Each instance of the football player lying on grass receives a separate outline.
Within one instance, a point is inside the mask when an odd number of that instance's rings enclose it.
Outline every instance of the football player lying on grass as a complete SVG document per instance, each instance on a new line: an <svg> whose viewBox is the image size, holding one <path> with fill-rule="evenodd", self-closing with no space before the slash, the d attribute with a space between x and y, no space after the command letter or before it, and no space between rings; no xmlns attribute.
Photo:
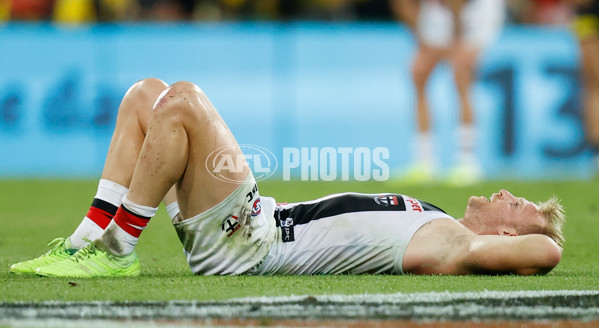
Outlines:
<svg viewBox="0 0 599 328"><path fill-rule="evenodd" d="M142 232L156 212L160 202L164 201L182 244L191 270L200 275L329 274L347 273L434 274L541 274L549 272L561 259L563 239L561 229L564 219L562 207L555 198L536 204L502 190L489 197L470 197L463 219L456 220L431 204L403 195L390 193L372 194L347 193L332 195L313 201L290 204L276 204L274 199L260 195L252 173L247 165L238 170L226 170L227 166L214 167L215 157L245 161L239 146L227 126L206 96L195 84L180 81L170 86L158 79L145 79L134 84L123 98L99 187L88 214L70 237L56 239L51 250L36 259L13 264L10 272L62 277L126 276L140 275L140 263L134 249ZM259 121L247 125L247 129L260 129Z"/></svg>

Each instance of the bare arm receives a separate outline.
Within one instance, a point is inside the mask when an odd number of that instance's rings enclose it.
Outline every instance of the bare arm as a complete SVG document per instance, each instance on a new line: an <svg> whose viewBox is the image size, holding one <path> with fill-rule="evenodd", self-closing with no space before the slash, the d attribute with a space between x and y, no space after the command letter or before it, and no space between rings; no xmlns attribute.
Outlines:
<svg viewBox="0 0 599 328"><path fill-rule="evenodd" d="M473 232L455 220L447 219L441 219L432 221L421 227L413 237L408 246L404 255L402 266L404 272L415 274L446 274L450 275L473 274L509 274L530 275L547 273L557 265L561 258L561 250L549 237L542 235L506 236L492 235L478 235Z"/></svg>
<svg viewBox="0 0 599 328"><path fill-rule="evenodd" d="M545 274L552 270L560 261L562 252L560 248L548 237L544 235L532 234L533 235L515 236L507 236L477 235L470 243L469 249L459 266L466 272L480 274L506 274L510 273L524 275Z"/></svg>

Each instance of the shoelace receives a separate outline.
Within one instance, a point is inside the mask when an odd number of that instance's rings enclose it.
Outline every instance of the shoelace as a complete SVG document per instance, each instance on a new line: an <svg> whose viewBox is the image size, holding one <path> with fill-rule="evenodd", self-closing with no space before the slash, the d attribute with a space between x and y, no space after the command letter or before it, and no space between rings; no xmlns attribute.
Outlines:
<svg viewBox="0 0 599 328"><path fill-rule="evenodd" d="M52 247L52 248L47 254L47 255L51 255L56 254L56 253L61 251L62 250L60 246L62 246L64 243L66 239L64 238L56 238L49 243L46 245Z"/></svg>
<svg viewBox="0 0 599 328"><path fill-rule="evenodd" d="M77 262L85 260L91 255L95 255L97 251L96 245L92 243L92 241L86 238L83 239L90 244L81 249L74 254L71 258L72 260Z"/></svg>

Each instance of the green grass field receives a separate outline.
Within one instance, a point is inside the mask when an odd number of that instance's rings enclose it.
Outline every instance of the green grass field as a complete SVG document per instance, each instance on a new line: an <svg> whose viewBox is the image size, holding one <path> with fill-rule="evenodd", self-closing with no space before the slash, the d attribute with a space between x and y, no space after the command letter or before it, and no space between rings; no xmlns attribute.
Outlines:
<svg viewBox="0 0 599 328"><path fill-rule="evenodd" d="M371 275L349 276L277 276L255 277L246 276L208 277L192 275L185 261L180 244L165 211L161 209L142 235L137 249L142 265L142 276L133 278L79 279L62 279L12 275L7 272L11 263L36 257L47 250L46 243L57 237L66 237L73 231L87 211L96 190L97 181L32 180L18 181L0 181L0 302L63 300L81 301L86 300L136 301L147 300L222 300L239 297L254 296L348 294L446 291L598 289L599 283L599 181L577 182L489 182L465 188L457 188L440 185L412 187L386 183L336 182L332 183L264 181L260 185L261 194L275 197L279 201L297 201L311 199L336 192L350 191L363 192L398 192L431 202L458 219L463 213L468 195L488 195L504 187L517 196L523 196L535 202L556 195L563 201L568 217L565 229L566 243L563 259L559 266L547 276L520 277L516 276L378 276Z"/></svg>

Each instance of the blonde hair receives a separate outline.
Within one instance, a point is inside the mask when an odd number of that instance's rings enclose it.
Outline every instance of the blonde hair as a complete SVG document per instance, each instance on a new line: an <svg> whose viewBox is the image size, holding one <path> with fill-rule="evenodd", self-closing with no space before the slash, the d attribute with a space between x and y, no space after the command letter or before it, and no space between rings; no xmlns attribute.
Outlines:
<svg viewBox="0 0 599 328"><path fill-rule="evenodd" d="M559 247L562 248L565 241L563 236L562 227L566 219L564 210L562 205L557 197L553 196L548 200L544 202L537 202L539 212L546 223L545 227L543 228L541 233L546 235L556 242Z"/></svg>

